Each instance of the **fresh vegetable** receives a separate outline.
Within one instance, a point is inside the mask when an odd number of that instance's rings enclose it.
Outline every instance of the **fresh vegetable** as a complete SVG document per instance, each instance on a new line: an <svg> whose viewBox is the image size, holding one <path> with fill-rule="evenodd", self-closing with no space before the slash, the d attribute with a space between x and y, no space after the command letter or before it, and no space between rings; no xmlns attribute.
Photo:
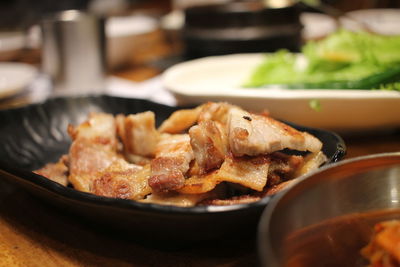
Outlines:
<svg viewBox="0 0 400 267"><path fill-rule="evenodd" d="M322 107L321 108L321 104L320 101L316 99L313 99L309 101L309 107L315 111L320 112Z"/></svg>
<svg viewBox="0 0 400 267"><path fill-rule="evenodd" d="M279 86L283 88L293 89L306 88L311 89L315 88L322 89L382 89L399 90L399 85L386 86L400 81L400 36L381 36L364 32L353 32L341 30L321 41L308 42L302 49L304 61L296 55L284 50L271 54L266 55L263 63L256 68L249 79L243 86L248 87L258 87Z"/></svg>

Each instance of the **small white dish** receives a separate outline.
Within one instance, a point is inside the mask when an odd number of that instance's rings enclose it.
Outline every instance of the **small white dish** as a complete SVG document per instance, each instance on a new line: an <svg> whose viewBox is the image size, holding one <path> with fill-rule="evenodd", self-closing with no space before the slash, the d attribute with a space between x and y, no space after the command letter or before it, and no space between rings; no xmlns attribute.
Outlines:
<svg viewBox="0 0 400 267"><path fill-rule="evenodd" d="M236 54L224 56L216 56L203 58L185 62L172 66L162 75L163 85L174 94L180 104L196 104L208 101L227 101L255 111L268 110L273 117L289 121L310 127L318 127L342 132L372 130L400 127L400 92L371 90L329 90L325 89L297 90L250 88L242 88L243 84L257 65L264 60L264 54L256 54ZM311 107L310 102L318 102L321 110L317 111Z"/></svg>
<svg viewBox="0 0 400 267"><path fill-rule="evenodd" d="M127 63L133 56L135 52L143 43L141 39L146 39L147 34L153 32L158 28L158 24L157 20L151 17L143 15L133 15L129 16L121 16L111 17L107 19L106 24L107 52L107 61L110 68L118 67Z"/></svg>
<svg viewBox="0 0 400 267"><path fill-rule="evenodd" d="M4 98L12 96L17 94L25 90L30 83L35 79L38 74L37 69L33 66L27 64L21 63L8 62L0 63L0 98Z"/></svg>

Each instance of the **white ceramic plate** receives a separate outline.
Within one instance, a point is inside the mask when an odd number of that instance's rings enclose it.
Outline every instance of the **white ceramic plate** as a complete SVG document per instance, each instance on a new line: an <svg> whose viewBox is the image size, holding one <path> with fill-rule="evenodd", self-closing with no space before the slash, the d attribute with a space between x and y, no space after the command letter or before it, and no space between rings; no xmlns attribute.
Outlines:
<svg viewBox="0 0 400 267"><path fill-rule="evenodd" d="M36 68L30 65L22 63L5 62L0 64L0 98L10 97L21 92L26 89L29 84L35 79L38 73Z"/></svg>
<svg viewBox="0 0 400 267"><path fill-rule="evenodd" d="M207 101L227 101L255 111L267 109L274 117L311 127L325 128L341 132L350 131L373 130L400 127L400 92L388 91L360 90L295 90L273 89L250 89L242 88L241 84L247 79L252 71L264 58L262 54L235 54L233 55L208 57L185 62L171 67L163 75L163 85L175 95L179 103L183 104L196 103ZM310 107L310 101L316 100L320 103L321 109L317 111Z"/></svg>

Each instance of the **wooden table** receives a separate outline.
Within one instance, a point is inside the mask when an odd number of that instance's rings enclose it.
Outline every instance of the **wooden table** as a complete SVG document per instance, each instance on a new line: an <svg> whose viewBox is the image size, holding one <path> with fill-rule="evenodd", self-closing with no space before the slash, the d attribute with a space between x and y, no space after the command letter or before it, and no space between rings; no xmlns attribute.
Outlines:
<svg viewBox="0 0 400 267"><path fill-rule="evenodd" d="M126 240L94 230L78 218L66 215L60 211L40 201L19 188L6 183L0 179L0 266L200 266L253 266L257 264L256 241L254 237L244 240L210 242L205 245L189 245L185 249L168 250L145 246L133 241ZM400 131L377 133L362 135L344 136L348 151L347 158L375 153L400 151ZM137 72L132 70L132 75L136 75L144 69L138 68ZM127 76L128 70L122 75Z"/></svg>
<svg viewBox="0 0 400 267"><path fill-rule="evenodd" d="M40 201L19 188L7 183L0 179L0 266L200 266L254 266L256 262L256 242L254 238L239 240L227 243L223 241L214 242L204 245L189 245L185 249L167 250L145 246L130 240L125 240L94 230L88 225L82 222L76 217L65 215L60 211ZM400 151L400 132L367 136L356 136L345 138L348 149L348 158L372 153Z"/></svg>
<svg viewBox="0 0 400 267"><path fill-rule="evenodd" d="M256 241L254 237L244 240L239 240L226 242L222 240L200 245L190 244L185 248L172 250L163 249L142 245L131 240L124 240L115 236L94 230L78 218L68 215L40 201L19 188L7 183L0 179L0 266L200 266L253 266L257 264ZM347 146L347 158L376 153L400 151L400 130L394 131L343 136ZM112 74L136 81L141 81L159 74L161 70L154 67L149 61L144 60L140 62L136 62L130 67L113 71ZM167 54L170 48L164 44L156 48L152 47L152 52L147 56L151 57L158 53L158 57Z"/></svg>

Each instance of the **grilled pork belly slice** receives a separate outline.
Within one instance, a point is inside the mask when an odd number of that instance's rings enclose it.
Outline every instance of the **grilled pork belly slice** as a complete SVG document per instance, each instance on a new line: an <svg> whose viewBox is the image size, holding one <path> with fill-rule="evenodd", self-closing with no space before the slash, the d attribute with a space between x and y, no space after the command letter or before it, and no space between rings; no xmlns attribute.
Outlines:
<svg viewBox="0 0 400 267"><path fill-rule="evenodd" d="M184 185L186 172L189 170L190 163L194 158L193 152L190 143L190 138L188 134L175 135L163 134L157 145L155 158L151 162L151 175L149 179L149 186L156 192L169 192L180 188Z"/></svg>
<svg viewBox="0 0 400 267"><path fill-rule="evenodd" d="M158 129L158 131L162 133L177 134L181 133L186 130L190 128L191 126L195 124L199 116L201 109L202 111L202 106L198 106L197 108L191 109L184 109L173 112L169 118L162 123Z"/></svg>
<svg viewBox="0 0 400 267"><path fill-rule="evenodd" d="M117 154L117 146L116 127L114 118L111 114L97 113L90 113L88 120L75 127L69 126L68 131L73 141L70 147L68 156L69 162L69 175L68 179L77 190L88 192L92 192L92 186L93 180L97 177L98 173L106 169L115 161L121 159Z"/></svg>
<svg viewBox="0 0 400 267"><path fill-rule="evenodd" d="M256 157L242 157L240 158L228 156L225 160L220 169L218 175L220 181L224 181L241 184L246 187L258 191L262 190L266 184L270 162L270 156L261 155Z"/></svg>
<svg viewBox="0 0 400 267"><path fill-rule="evenodd" d="M132 175L142 168L141 166L133 164L129 164L122 156L113 151L108 150L98 145L90 143L86 140L76 140L71 146L69 154L69 175L68 179L77 190L102 195L112 196L109 190L104 189L106 180L109 183L114 183L114 186L109 185L115 192L117 189L118 183L122 183L124 176ZM136 190L130 189L129 193L133 194L132 198L137 195ZM94 186L94 182L102 178L102 187L97 181L97 187ZM136 182L142 181L141 179L137 178ZM142 187L141 182L136 186ZM111 175L105 175L108 171ZM115 182L119 179L122 182ZM135 188L132 184L130 187ZM114 180L110 180L112 176Z"/></svg>
<svg viewBox="0 0 400 267"><path fill-rule="evenodd" d="M148 184L148 180L150 173L150 169L149 165L143 167L128 163L122 160L115 161L106 169L98 175L98 178L93 181L93 193L102 196L136 200L143 199L147 195L151 193L151 189Z"/></svg>
<svg viewBox="0 0 400 267"><path fill-rule="evenodd" d="M201 111L199 114L198 122L210 121L214 121L219 123L223 126L226 126L228 119L228 111L232 108L234 107L239 108L237 107L232 105L224 102L209 102L201 106Z"/></svg>
<svg viewBox="0 0 400 267"><path fill-rule="evenodd" d="M318 151L317 153L311 153L307 155L303 158L304 162L304 163L301 167L297 169L294 175L296 177L310 172L317 169L324 163L328 160L326 156L322 151Z"/></svg>
<svg viewBox="0 0 400 267"><path fill-rule="evenodd" d="M188 134L177 134L173 135L167 134L162 134L156 148L155 153L155 158L164 157L181 157L185 158L185 162L189 163L194 157L192 149L190 143L190 138Z"/></svg>
<svg viewBox="0 0 400 267"><path fill-rule="evenodd" d="M98 174L106 169L115 161L121 159L116 152L105 148L96 144L94 144L87 140L82 140L78 139L72 143L69 153L69 180L76 189L81 191L88 192L92 191L92 181L97 178Z"/></svg>
<svg viewBox="0 0 400 267"><path fill-rule="evenodd" d="M118 135L121 139L123 143L125 153L127 154L127 158L133 158L128 155L136 155L145 157L149 157L154 156L157 143L159 139L159 134L155 127L155 114L150 111L139 113L137 114L125 116L121 114L117 115L116 119L117 123L117 129Z"/></svg>
<svg viewBox="0 0 400 267"><path fill-rule="evenodd" d="M297 170L304 165L304 160L302 156L290 155L285 154L280 152L275 152L271 154L271 162L270 167L268 173L268 186L273 186L283 182L286 180L292 179L298 177Z"/></svg>
<svg viewBox="0 0 400 267"><path fill-rule="evenodd" d="M49 163L47 164L42 168L33 172L37 174L41 175L49 179L62 185L67 186L68 184L68 166L67 168L66 163L68 160L68 156L64 155L60 159L57 163Z"/></svg>
<svg viewBox="0 0 400 267"><path fill-rule="evenodd" d="M222 182L219 176L218 175L218 171L220 170L216 170L211 172L204 175L195 175L190 177L184 181L184 185L176 191L180 192L178 193L187 194L202 194L213 190L218 184Z"/></svg>
<svg viewBox="0 0 400 267"><path fill-rule="evenodd" d="M75 127L71 125L68 126L68 132L71 137L73 141L78 140L86 140L93 144L97 144L102 147L109 150L113 151L117 149L118 141L116 137L116 126L114 116L110 114L102 113L93 113L95 112L89 114L88 118L86 121Z"/></svg>
<svg viewBox="0 0 400 267"><path fill-rule="evenodd" d="M245 187L258 191L262 191L267 182L268 172L270 161L269 156L263 155L256 157L241 157L239 158L230 156L226 157L224 162L219 169L216 170L204 175L193 176L185 180L185 184L181 189L177 190L182 193L191 194L195 194L204 193L213 190L220 182L229 182L239 184Z"/></svg>
<svg viewBox="0 0 400 267"><path fill-rule="evenodd" d="M231 150L235 156L241 156L246 155L253 156L263 154L267 154L287 148L300 151L306 151L317 152L321 150L322 144L317 138L305 132L301 132L285 124L275 120L270 117L255 114L251 114L239 108L231 108L229 111L228 126L228 135L230 147Z"/></svg>
<svg viewBox="0 0 400 267"><path fill-rule="evenodd" d="M226 124L227 120L227 113L230 108L235 106L230 104L222 102L214 103L216 102L209 102L192 109L184 109L173 112L169 118L162 123L158 129L158 131L162 133L178 134L188 129L192 126L198 122L207 121L216 121L224 125Z"/></svg>
<svg viewBox="0 0 400 267"><path fill-rule="evenodd" d="M187 165L184 158L164 157L160 157L152 160L150 165L151 167L151 175L149 180L149 184L152 189L156 192L165 192L173 191L182 187L184 183L185 179L184 172L185 174L185 165Z"/></svg>
<svg viewBox="0 0 400 267"><path fill-rule="evenodd" d="M146 203L154 203L162 205L168 205L186 207L196 206L197 204L205 199L214 198L219 197L218 190L212 191L200 194L181 194L172 192L167 194L160 194L154 193L148 196L144 199L139 201Z"/></svg>
<svg viewBox="0 0 400 267"><path fill-rule="evenodd" d="M219 123L212 121L201 121L198 125L192 126L189 130L190 141L194 154L194 156L198 165L200 174L203 174L213 169L219 168L223 162L225 158L228 148L227 138L225 130Z"/></svg>
<svg viewBox="0 0 400 267"><path fill-rule="evenodd" d="M229 205L250 203L261 200L263 197L275 194L286 188L295 182L297 179L293 179L285 181L288 177L291 177L296 170L303 162L302 157L297 156L286 155L282 153L276 152L270 155L267 179L267 184L261 192L257 191L250 194L237 195L223 198L207 198L197 204L200 205ZM189 189L193 190L197 187L203 189L204 191L212 189L217 180L213 173L212 179L208 178L202 180L198 177L200 179L190 181L192 188L188 187L182 189ZM188 178L188 183L191 178Z"/></svg>
<svg viewBox="0 0 400 267"><path fill-rule="evenodd" d="M288 179L293 179L296 171L303 163L302 156L288 155L278 152L272 154L253 157L237 157L227 156L220 169L215 170L203 175L199 175L197 170L192 171L193 168L197 168L195 164L189 172L193 175L185 181L185 186L178 190L180 192L190 194L195 194L207 192L214 189L216 185L222 182L229 182L241 185L259 192L252 195L253 196L263 197L266 190L272 186L284 182Z"/></svg>
<svg viewBox="0 0 400 267"><path fill-rule="evenodd" d="M142 166L144 166L151 163L151 158L143 156L133 154L125 153L124 152L124 156L125 158L128 162Z"/></svg>
<svg viewBox="0 0 400 267"><path fill-rule="evenodd" d="M204 200L197 203L197 205L202 206L208 205L223 206L230 205L245 204L254 202L258 201L262 198L261 197L256 195L240 195L242 196L237 196L225 199L212 198L208 198Z"/></svg>

